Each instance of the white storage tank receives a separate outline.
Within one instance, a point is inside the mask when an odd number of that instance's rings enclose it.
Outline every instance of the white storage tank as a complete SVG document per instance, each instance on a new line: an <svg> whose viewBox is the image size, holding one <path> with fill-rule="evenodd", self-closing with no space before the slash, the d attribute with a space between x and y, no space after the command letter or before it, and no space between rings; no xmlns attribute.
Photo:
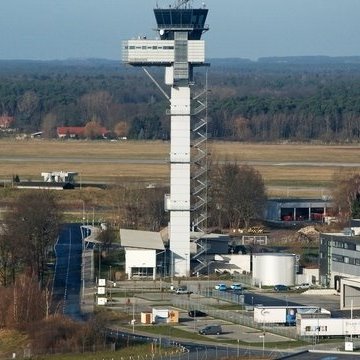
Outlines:
<svg viewBox="0 0 360 360"><path fill-rule="evenodd" d="M262 253L260 254L253 254L253 280L256 285L260 286L274 286L280 284L288 286L292 286L295 284L296 262L296 254L270 253Z"/></svg>

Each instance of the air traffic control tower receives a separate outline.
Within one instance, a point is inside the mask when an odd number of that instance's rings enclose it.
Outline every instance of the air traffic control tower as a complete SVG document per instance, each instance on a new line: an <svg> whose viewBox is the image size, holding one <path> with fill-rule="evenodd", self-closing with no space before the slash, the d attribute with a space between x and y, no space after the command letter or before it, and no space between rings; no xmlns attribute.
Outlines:
<svg viewBox="0 0 360 360"><path fill-rule="evenodd" d="M208 30L205 23L208 12L204 5L200 8L193 8L190 4L190 0L177 0L174 5L164 8L155 8L154 12L157 24L158 39L152 40L142 37L135 40L128 40L123 43L123 62L135 66L143 67L145 71L156 84L170 103L170 107L167 112L171 119L170 172L170 194L165 196L165 210L170 212L169 234L171 258L170 271L172 276L188 276L190 272L190 260L198 260L201 266L200 253L205 251L195 244L195 257L191 244L194 240L194 236L190 239L191 234L195 232L201 233L201 229L207 217L206 212L207 201L206 158L207 151L206 147L207 129L206 113L206 101L201 99L201 93L196 95L192 89L194 84L193 71L195 67L208 65L205 62L205 43L201 38L202 34ZM170 97L161 87L145 68L150 66L161 66L165 68L165 84L171 87Z"/></svg>

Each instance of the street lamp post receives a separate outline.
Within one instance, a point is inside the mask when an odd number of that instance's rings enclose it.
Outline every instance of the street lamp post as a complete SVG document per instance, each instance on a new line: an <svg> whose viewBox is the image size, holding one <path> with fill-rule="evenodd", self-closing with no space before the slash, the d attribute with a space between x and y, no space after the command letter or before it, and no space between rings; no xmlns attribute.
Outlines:
<svg viewBox="0 0 360 360"><path fill-rule="evenodd" d="M265 346L265 314L266 314L270 313L264 309L261 311L263 322L263 334L259 337L262 338L262 348L263 356L264 358Z"/></svg>
<svg viewBox="0 0 360 360"><path fill-rule="evenodd" d="M83 238L82 241L82 268L81 266L82 274L82 299L84 299L85 295L85 242Z"/></svg>
<svg viewBox="0 0 360 360"><path fill-rule="evenodd" d="M99 252L98 259L99 263L98 266L99 264L98 271L98 279L102 278L101 277L101 246L99 243L98 252Z"/></svg>
<svg viewBox="0 0 360 360"><path fill-rule="evenodd" d="M135 330L135 299L133 296L133 300L132 315L132 331L134 334Z"/></svg>
<svg viewBox="0 0 360 360"><path fill-rule="evenodd" d="M84 215L86 215L85 202L84 200L80 200L82 201L82 215L83 225L85 225L86 216Z"/></svg>
<svg viewBox="0 0 360 360"><path fill-rule="evenodd" d="M265 351L265 331L262 336L261 334L259 337L262 338L262 357L266 356L264 355Z"/></svg>

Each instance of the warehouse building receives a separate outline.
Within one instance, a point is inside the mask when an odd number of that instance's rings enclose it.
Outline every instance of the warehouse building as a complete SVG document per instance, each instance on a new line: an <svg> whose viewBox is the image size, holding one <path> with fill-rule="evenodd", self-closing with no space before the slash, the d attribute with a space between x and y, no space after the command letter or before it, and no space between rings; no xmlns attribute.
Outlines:
<svg viewBox="0 0 360 360"><path fill-rule="evenodd" d="M300 222L324 222L329 215L331 215L331 211L332 205L330 201L326 199L293 199L288 198L284 199L273 199L268 201L265 210L265 220L267 221L285 225Z"/></svg>

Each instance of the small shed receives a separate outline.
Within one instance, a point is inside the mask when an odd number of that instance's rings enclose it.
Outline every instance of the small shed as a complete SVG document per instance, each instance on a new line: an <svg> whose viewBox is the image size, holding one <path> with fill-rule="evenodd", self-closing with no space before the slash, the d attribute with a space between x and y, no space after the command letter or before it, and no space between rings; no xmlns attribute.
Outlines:
<svg viewBox="0 0 360 360"><path fill-rule="evenodd" d="M152 311L152 321L156 323L162 322L165 323L178 323L179 321L179 311L177 310L165 308L153 308Z"/></svg>
<svg viewBox="0 0 360 360"><path fill-rule="evenodd" d="M144 324L151 324L153 322L152 313L142 312L141 315L141 323Z"/></svg>

